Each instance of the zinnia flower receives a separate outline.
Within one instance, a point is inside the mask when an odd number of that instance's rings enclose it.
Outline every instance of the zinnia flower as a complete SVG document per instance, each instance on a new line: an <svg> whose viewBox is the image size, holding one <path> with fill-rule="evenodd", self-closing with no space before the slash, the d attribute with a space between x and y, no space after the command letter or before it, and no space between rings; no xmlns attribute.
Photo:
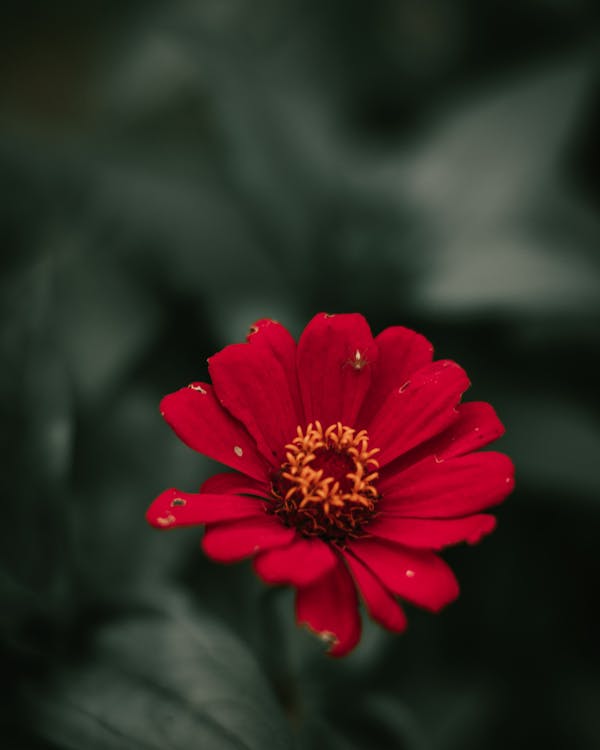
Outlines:
<svg viewBox="0 0 600 750"><path fill-rule="evenodd" d="M147 521L159 528L204 524L203 549L213 560L229 563L253 556L256 573L268 583L296 586L296 618L327 641L332 655L343 656L360 641L359 591L369 616L391 631L403 632L407 621L399 599L437 613L460 593L454 574L435 551L465 541L472 545L494 529L495 517L479 512L502 501L513 490L513 466L507 455L479 449L502 435L504 428L489 403L458 403L470 383L463 369L450 360L433 361L433 348L424 337L404 327L388 327L374 339L365 319L360 314L317 314L305 328L297 345L290 333L276 321L261 320L251 327L246 343L230 345L208 360L212 384L196 382L163 398L161 413L185 445L235 470L210 477L196 494L170 488L157 497L147 512Z"/></svg>

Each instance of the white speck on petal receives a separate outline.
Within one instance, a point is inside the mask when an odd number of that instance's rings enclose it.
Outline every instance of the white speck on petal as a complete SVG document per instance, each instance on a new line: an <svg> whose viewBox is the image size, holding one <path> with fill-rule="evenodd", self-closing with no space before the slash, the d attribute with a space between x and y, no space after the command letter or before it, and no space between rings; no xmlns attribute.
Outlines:
<svg viewBox="0 0 600 750"><path fill-rule="evenodd" d="M165 516L159 517L158 516L157 521L160 526L164 527L172 525L176 520L175 516L169 513Z"/></svg>
<svg viewBox="0 0 600 750"><path fill-rule="evenodd" d="M196 384L191 384L187 387L195 391L199 391L201 394L206 395L207 391L200 385Z"/></svg>
<svg viewBox="0 0 600 750"><path fill-rule="evenodd" d="M405 573L406 577L411 578L413 578L415 575L415 571L409 569L405 571Z"/></svg>
<svg viewBox="0 0 600 750"><path fill-rule="evenodd" d="M338 640L335 634L329 631L321 631L317 633L317 637L322 641L328 645L336 644Z"/></svg>
<svg viewBox="0 0 600 750"><path fill-rule="evenodd" d="M239 446L235 445L233 450L236 456L241 457L243 456L243 449Z"/></svg>

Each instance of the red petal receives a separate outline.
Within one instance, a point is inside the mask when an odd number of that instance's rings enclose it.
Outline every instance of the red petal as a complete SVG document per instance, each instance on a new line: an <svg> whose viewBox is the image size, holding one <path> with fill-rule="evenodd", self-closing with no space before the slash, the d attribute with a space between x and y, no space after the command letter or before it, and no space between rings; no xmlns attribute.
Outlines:
<svg viewBox="0 0 600 750"><path fill-rule="evenodd" d="M219 404L210 385L202 383L194 383L163 398L160 408L162 415L181 440L192 449L242 472L256 479L265 481L268 471L264 458L258 452L254 441L239 422L231 417Z"/></svg>
<svg viewBox="0 0 600 750"><path fill-rule="evenodd" d="M300 400L296 361L297 346L293 337L280 323L270 319L260 319L253 324L246 340L254 345L263 345L271 349L273 354L280 364L285 373L290 390L290 394L296 406L300 407Z"/></svg>
<svg viewBox="0 0 600 750"><path fill-rule="evenodd" d="M379 540L365 538L354 541L348 549L370 568L371 572L380 579L384 586L408 601L431 611L438 611L455 599L459 592L458 584L451 570L443 560L430 551L409 549Z"/></svg>
<svg viewBox="0 0 600 750"><path fill-rule="evenodd" d="M504 434L505 429L492 406L484 402L469 402L457 405L459 417L448 429L432 442L432 452L443 458L449 458L459 456L482 448L500 437Z"/></svg>
<svg viewBox="0 0 600 750"><path fill-rule="evenodd" d="M402 386L391 393L373 420L369 429L370 447L379 447L382 451L375 456L382 466L445 429L458 416L455 408L462 394L469 387L469 381L463 369L451 361L438 361L418 371Z"/></svg>
<svg viewBox="0 0 600 750"><path fill-rule="evenodd" d="M471 544L477 543L486 535L493 531L497 522L493 516L484 514L473 515L462 518L446 520L430 519L405 518L383 514L370 523L368 529L369 534L379 538L386 539L410 547L430 549L439 549L465 541Z"/></svg>
<svg viewBox="0 0 600 750"><path fill-rule="evenodd" d="M358 425L368 427L372 419L393 390L403 385L414 372L431 363L433 354L433 346L421 335L407 328L398 326L386 328L374 339L378 349L377 365L373 368L373 375L371 387L361 409L358 421Z"/></svg>
<svg viewBox="0 0 600 750"><path fill-rule="evenodd" d="M406 615L397 601L381 583L378 578L373 575L365 565L352 555L347 554L346 559L370 616L384 627L394 632L401 632L405 630L407 625Z"/></svg>
<svg viewBox="0 0 600 750"><path fill-rule="evenodd" d="M254 438L259 449L273 465L279 466L284 454L284 447L296 434L296 427L303 422L295 370L295 359L296 345L290 333L281 325L273 321L260 321L252 329L247 343L230 345L209 359L209 369L215 390L222 405L235 417L241 421Z"/></svg>
<svg viewBox="0 0 600 750"><path fill-rule="evenodd" d="M370 329L365 319L359 314L328 315L321 312L311 320L302 334L298 346L298 372L306 422L320 421L324 428L339 421L347 425L353 424L371 383L371 375L377 352Z"/></svg>
<svg viewBox="0 0 600 750"><path fill-rule="evenodd" d="M482 448L503 435L505 430L496 413L490 404L483 402L468 402L457 405L458 416L454 422L443 432L405 454L386 466L382 472L381 476L398 472L428 456L435 456L446 459L466 454Z"/></svg>
<svg viewBox="0 0 600 750"><path fill-rule="evenodd" d="M201 493L216 494L229 494L252 495L270 499L269 488L265 482L261 482L255 481L245 475L236 473L224 472L212 476L203 483L200 489Z"/></svg>
<svg viewBox="0 0 600 750"><path fill-rule="evenodd" d="M280 547L260 553L254 560L254 567L259 576L269 583L276 584L290 584L296 586L305 586L313 582L321 576L329 571L336 565L338 558L329 545L319 539L308 539L297 537L289 547Z"/></svg>
<svg viewBox="0 0 600 750"><path fill-rule="evenodd" d="M235 495L211 494L195 494L182 492L173 488L165 491L154 500L146 513L146 517L149 523L158 528L168 528L201 524L255 516L264 517L264 503L257 499Z"/></svg>
<svg viewBox="0 0 600 750"><path fill-rule="evenodd" d="M353 580L342 561L338 560L337 565L329 572L310 585L297 590L296 605L296 616L299 624L305 624L322 639L331 645L329 651L330 655L339 657L344 655L354 648L360 639L361 627L356 590Z"/></svg>
<svg viewBox="0 0 600 750"><path fill-rule="evenodd" d="M514 489L514 468L509 456L495 452L480 452L445 460L432 456L393 476L383 478L377 486L383 497L380 503L380 509L388 514L430 518L451 518L472 514L501 502Z"/></svg>
<svg viewBox="0 0 600 750"><path fill-rule="evenodd" d="M237 522L217 524L208 527L202 541L202 546L206 554L213 559L220 562L234 562L252 555L261 550L289 544L295 536L295 530L285 527L276 519L272 516L263 514L260 518L254 518L244 519Z"/></svg>

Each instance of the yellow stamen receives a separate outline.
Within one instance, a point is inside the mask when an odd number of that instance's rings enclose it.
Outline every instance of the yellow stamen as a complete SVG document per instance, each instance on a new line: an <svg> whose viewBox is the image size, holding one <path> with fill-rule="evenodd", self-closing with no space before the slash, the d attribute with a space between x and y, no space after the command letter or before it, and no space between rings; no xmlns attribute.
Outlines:
<svg viewBox="0 0 600 750"><path fill-rule="evenodd" d="M295 526L305 535L327 537L341 544L346 537L361 536L364 524L375 514L375 505L379 496L374 483L378 477L378 462L372 457L379 452L378 448L369 450L369 437L366 430L357 431L338 422L324 429L319 420L309 424L305 430L298 426L296 437L285 448L286 463L282 464L280 478L273 483L274 511L286 525Z"/></svg>

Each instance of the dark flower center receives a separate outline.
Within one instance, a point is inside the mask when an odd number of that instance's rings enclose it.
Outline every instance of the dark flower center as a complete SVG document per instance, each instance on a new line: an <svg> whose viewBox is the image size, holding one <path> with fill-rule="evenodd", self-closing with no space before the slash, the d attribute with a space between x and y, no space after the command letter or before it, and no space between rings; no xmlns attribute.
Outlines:
<svg viewBox="0 0 600 750"><path fill-rule="evenodd" d="M374 483L378 476L378 463L373 457L380 449L368 449L369 438L366 430L357 431L339 422L323 429L319 421L308 425L305 431L298 427L296 437L286 447L286 460L272 483L273 504L272 510L286 526L296 527L306 537L318 536L342 544L347 537L355 538L362 535L364 526L374 515L378 494Z"/></svg>

